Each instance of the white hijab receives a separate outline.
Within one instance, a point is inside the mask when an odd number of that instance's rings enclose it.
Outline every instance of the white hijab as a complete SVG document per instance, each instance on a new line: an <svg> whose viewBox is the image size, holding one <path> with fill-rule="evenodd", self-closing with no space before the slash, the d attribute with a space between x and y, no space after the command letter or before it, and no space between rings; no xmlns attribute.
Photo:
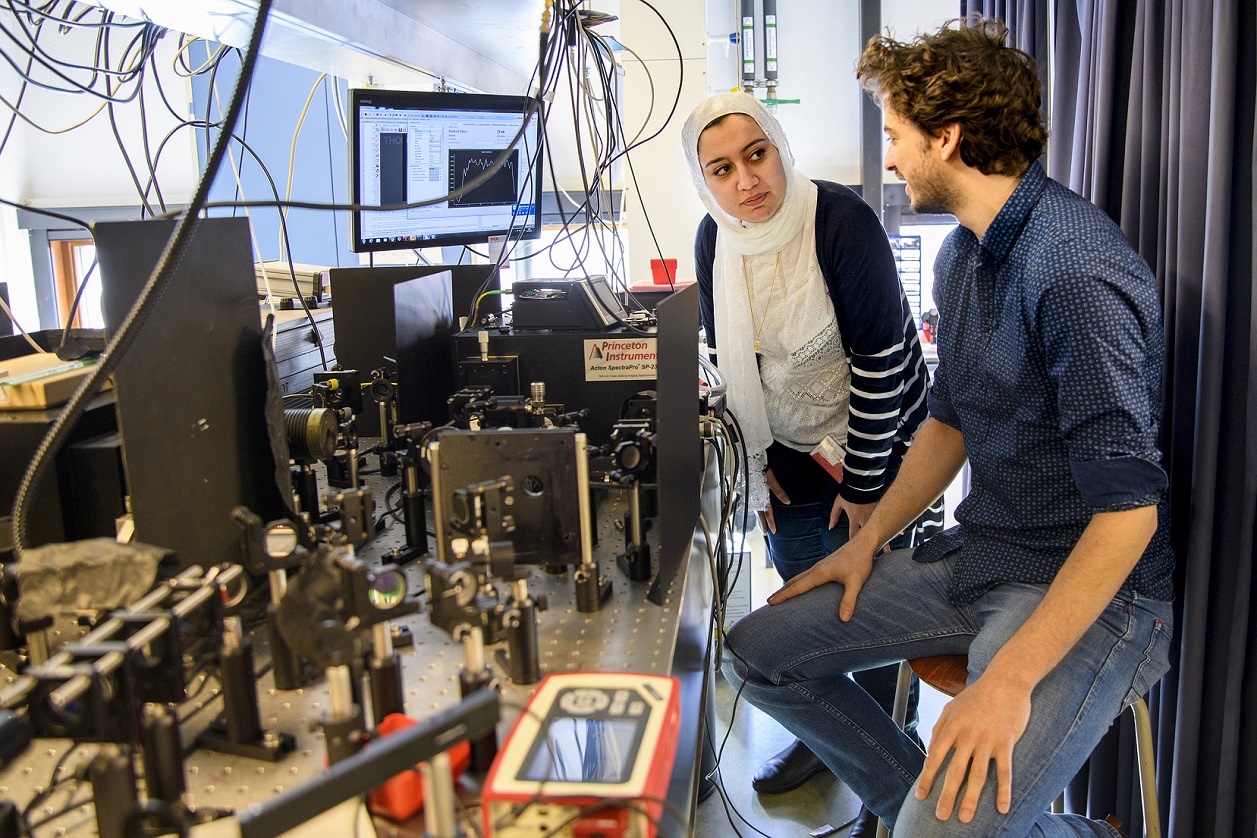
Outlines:
<svg viewBox="0 0 1257 838"><path fill-rule="evenodd" d="M749 302L743 274L743 260L747 257L782 251L802 233L815 216L817 186L794 167L794 158L780 124L761 102L746 93L727 93L708 97L695 108L681 129L684 152L698 196L718 227L713 268L713 296L719 366L729 384L729 405L741 427L751 471L750 509L760 510L768 508L768 492L763 474L767 467L766 450L774 441L754 346L753 328L746 328ZM745 114L756 121L779 152L788 184L781 208L764 222L745 222L722 210L708 185L698 155L698 137L713 121L730 114ZM793 257L815 261L814 247L794 248Z"/></svg>

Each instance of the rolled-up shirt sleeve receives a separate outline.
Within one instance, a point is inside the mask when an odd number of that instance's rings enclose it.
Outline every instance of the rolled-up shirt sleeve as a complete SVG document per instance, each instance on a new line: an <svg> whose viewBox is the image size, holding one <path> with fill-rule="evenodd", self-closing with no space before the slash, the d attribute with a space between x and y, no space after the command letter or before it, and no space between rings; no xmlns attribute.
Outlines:
<svg viewBox="0 0 1257 838"><path fill-rule="evenodd" d="M945 397L944 392L939 390L939 375L936 370L934 382L927 396L927 405L930 416L944 423L957 430L962 430L960 419L954 407Z"/></svg>

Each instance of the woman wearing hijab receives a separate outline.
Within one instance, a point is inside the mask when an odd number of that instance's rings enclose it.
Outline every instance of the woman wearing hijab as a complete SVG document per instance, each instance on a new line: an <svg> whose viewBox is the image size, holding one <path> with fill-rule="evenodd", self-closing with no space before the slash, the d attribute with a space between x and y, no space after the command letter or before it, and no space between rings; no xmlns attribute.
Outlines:
<svg viewBox="0 0 1257 838"><path fill-rule="evenodd" d="M681 135L694 185L708 213L697 230L695 254L703 326L728 385L728 406L740 426L750 469L749 507L758 513L772 562L784 580L799 574L844 543L866 520L897 471L905 451L925 418L928 376L912 315L898 277L888 239L875 214L856 193L839 184L810 180L798 171L779 123L758 100L746 93L709 96L689 116ZM752 784L761 794L793 790L825 767L803 742L795 742L758 771ZM894 698L896 665L855 674L855 680L889 711ZM942 501L891 544L895 547L912 546L942 527ZM853 835L873 834L877 821L865 809ZM908 717L915 730L915 682Z"/></svg>

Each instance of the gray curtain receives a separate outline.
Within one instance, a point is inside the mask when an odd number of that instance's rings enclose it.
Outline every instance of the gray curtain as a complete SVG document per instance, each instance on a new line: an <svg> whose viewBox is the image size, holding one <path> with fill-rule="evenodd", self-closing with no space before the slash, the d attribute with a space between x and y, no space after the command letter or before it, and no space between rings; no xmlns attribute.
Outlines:
<svg viewBox="0 0 1257 838"><path fill-rule="evenodd" d="M1033 57L1037 63L1041 78L1048 79L1049 33L1049 5L1043 0L961 0L960 16L964 17L972 13L979 13L984 17L1002 21L1008 28L1013 45ZM1050 121L1050 100L1046 95L1041 109L1045 119Z"/></svg>
<svg viewBox="0 0 1257 838"><path fill-rule="evenodd" d="M1250 0L1160 0L1135 4L1113 0L1057 0L1052 89L1053 134L1048 157L1049 171L1113 216L1155 271L1162 288L1167 349L1162 440L1171 486L1173 538L1178 559L1176 621L1179 650L1177 665L1150 697L1158 744L1158 785L1170 836L1257 836L1257 615L1252 613L1255 520L1257 515L1257 312L1254 302L1254 90L1257 85L1257 14ZM1099 749L1088 774L1072 785L1071 806L1084 801L1089 815L1114 810L1138 833L1137 785L1123 776L1130 753L1127 730L1117 729L1119 744Z"/></svg>
<svg viewBox="0 0 1257 838"><path fill-rule="evenodd" d="M1166 343L1162 440L1171 487L1172 533L1176 554L1176 666L1148 697L1156 729L1158 787L1169 835L1181 838L1257 836L1257 615L1254 611L1254 537L1257 533L1257 301L1253 292L1257 38L1257 10L1250 0L1053 0L1054 36L1051 48L1049 174L1100 205L1119 225L1156 273L1163 295ZM1116 812L1132 836L1142 834L1129 714L1120 721L1067 792L1068 808L1097 817ZM1039 36L1048 4L965 0L961 11L977 10L1006 20L1018 46L1045 63Z"/></svg>

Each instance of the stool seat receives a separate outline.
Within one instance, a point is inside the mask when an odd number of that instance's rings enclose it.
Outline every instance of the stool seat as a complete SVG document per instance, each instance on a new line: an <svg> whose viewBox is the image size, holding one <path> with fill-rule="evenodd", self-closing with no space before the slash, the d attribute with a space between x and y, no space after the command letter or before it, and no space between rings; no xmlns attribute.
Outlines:
<svg viewBox="0 0 1257 838"><path fill-rule="evenodd" d="M968 659L966 655L941 655L919 658L908 661L910 667L920 680L949 697L955 697L965 688L967 681L967 663Z"/></svg>

